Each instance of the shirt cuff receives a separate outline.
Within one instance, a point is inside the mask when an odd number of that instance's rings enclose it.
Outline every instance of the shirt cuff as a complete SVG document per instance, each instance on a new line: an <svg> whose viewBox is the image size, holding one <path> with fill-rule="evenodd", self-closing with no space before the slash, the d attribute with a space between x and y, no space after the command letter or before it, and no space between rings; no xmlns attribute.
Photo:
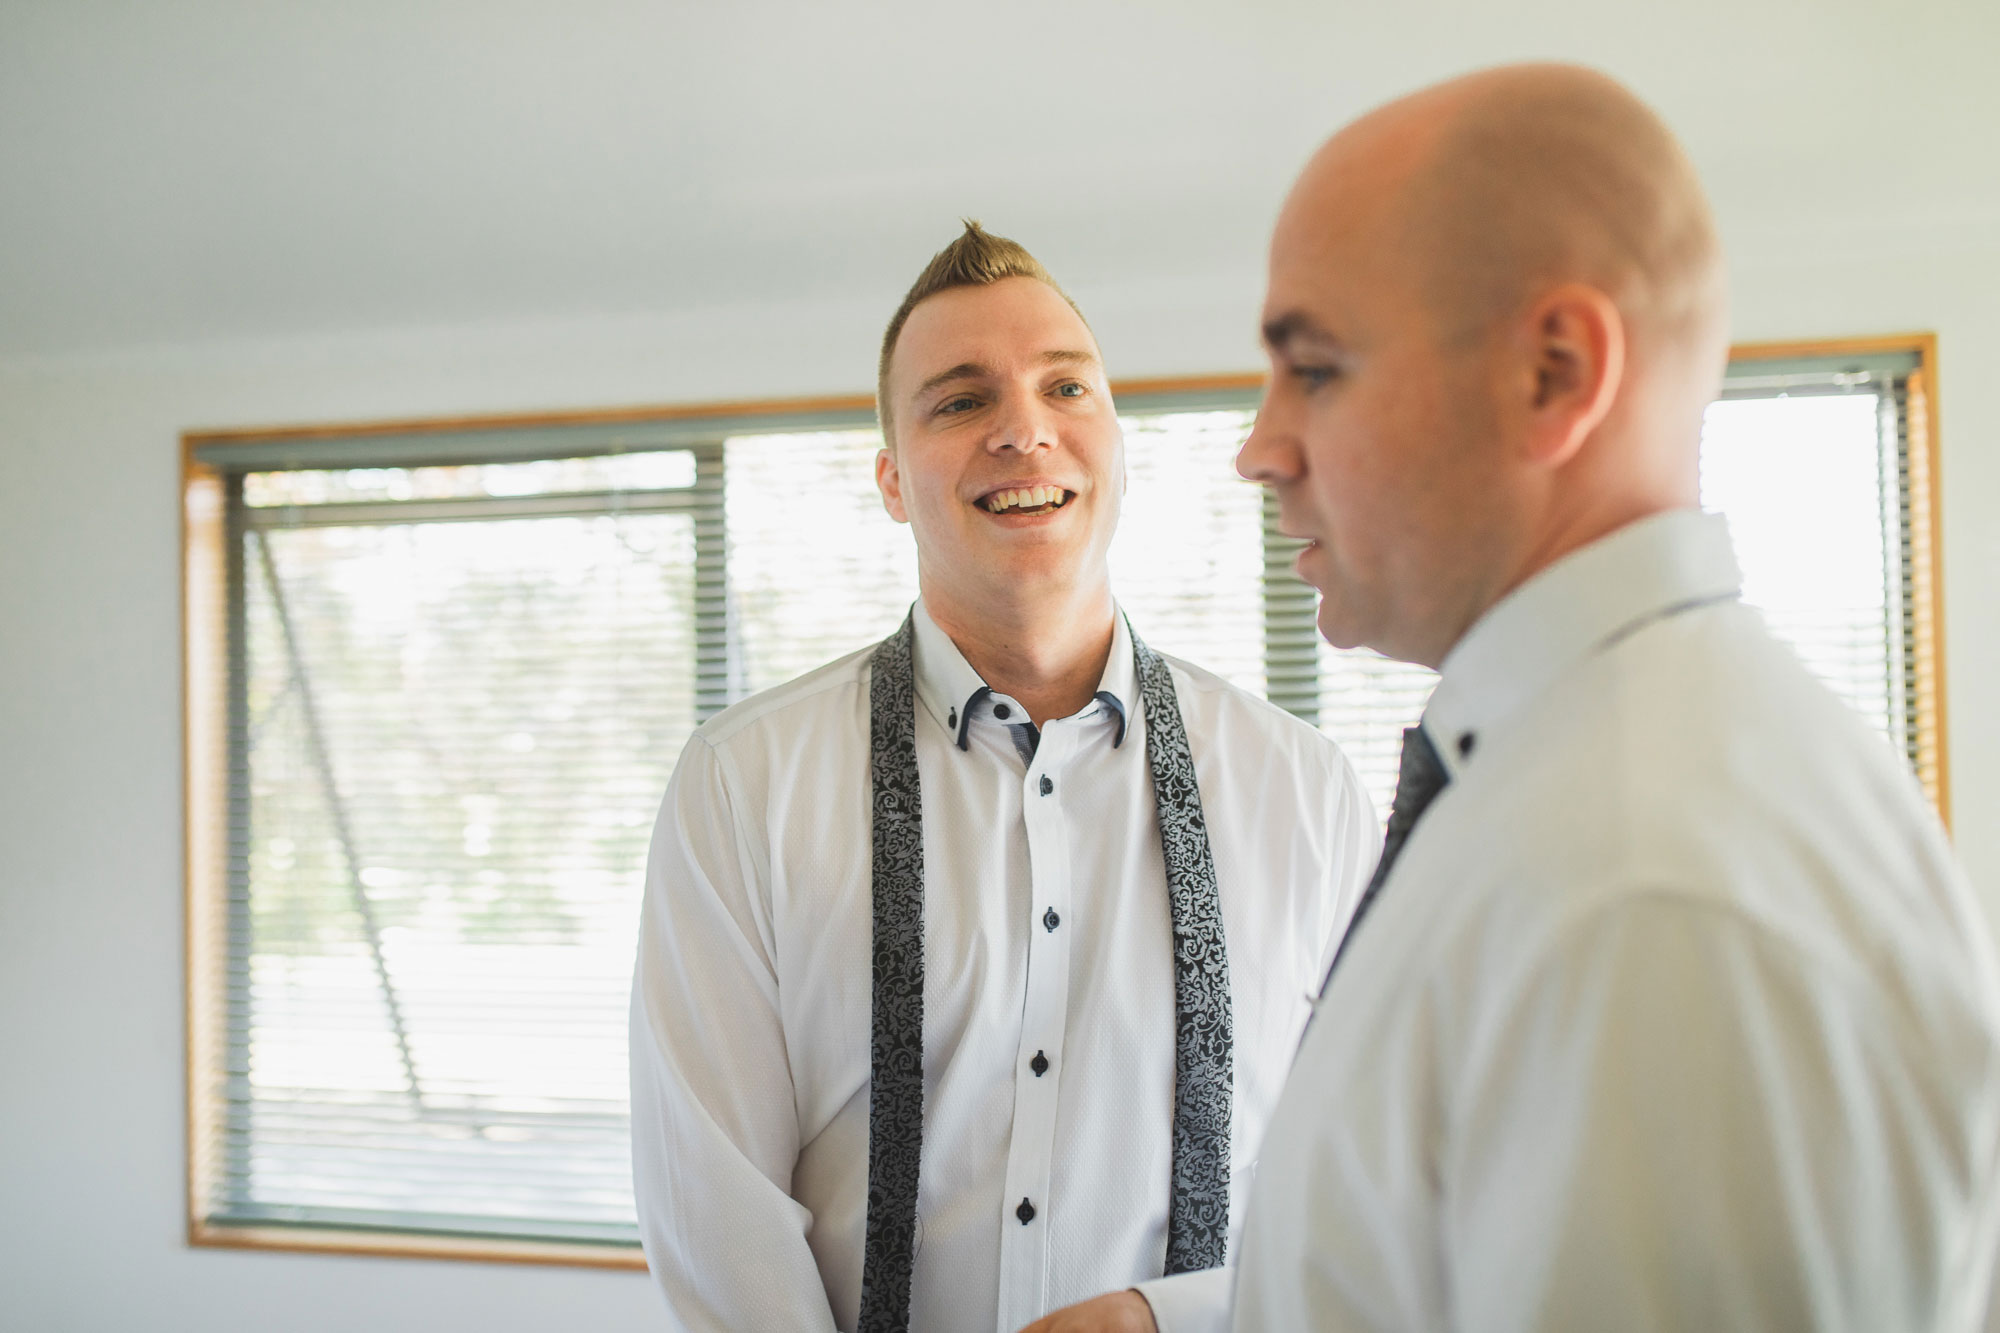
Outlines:
<svg viewBox="0 0 2000 1333"><path fill-rule="evenodd" d="M1231 1265L1141 1282L1135 1288L1147 1302L1160 1333L1224 1333L1228 1323L1235 1270Z"/></svg>

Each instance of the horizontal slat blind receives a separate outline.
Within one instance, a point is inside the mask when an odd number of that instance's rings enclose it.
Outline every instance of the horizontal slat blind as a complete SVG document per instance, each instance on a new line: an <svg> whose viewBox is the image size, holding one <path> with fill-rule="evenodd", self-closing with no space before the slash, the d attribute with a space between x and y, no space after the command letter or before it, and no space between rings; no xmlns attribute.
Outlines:
<svg viewBox="0 0 2000 1333"><path fill-rule="evenodd" d="M879 436L854 415L499 432L482 460L478 431L369 440L346 468L336 441L210 448L229 482L231 650L231 798L225 810L229 909L221 1003L229 1036L220 1066L195 1073L218 1137L200 1151L214 1223L284 1223L515 1238L633 1242L623 1033L646 842L670 768L690 729L719 708L882 638L903 617L918 585L914 543L882 510L871 476ZM1418 719L1436 678L1427 670L1325 645L1268 493L1235 477L1232 461L1253 421L1255 392L1221 390L1123 402L1130 485L1110 559L1114 589L1147 640L1269 697L1340 741L1384 814L1392 796L1402 728ZM1913 707L1905 607L1912 575L1898 382L1872 373L1791 368L1737 381L1710 414L1703 449L1704 502L1728 513L1755 601L1814 670L1901 745Z"/></svg>
<svg viewBox="0 0 2000 1333"><path fill-rule="evenodd" d="M514 469L383 470L377 475L253 474L241 532L245 619L239 685L247 725L231 834L238 868L227 1011L232 1050L212 1221L312 1223L579 1240L632 1239L623 1036L643 852L671 761L695 721L696 521L720 518L720 487L694 485L695 458L685 455L591 470L598 478L686 483L627 512L620 493L574 498L575 465L543 467L540 483ZM516 517L520 489L554 485L547 517Z"/></svg>
<svg viewBox="0 0 2000 1333"><path fill-rule="evenodd" d="M887 636L902 621L917 593L916 551L907 529L888 517L872 477L881 437L873 428L831 432L787 432L734 437L726 445L731 608L739 653L735 697L772 687Z"/></svg>
<svg viewBox="0 0 2000 1333"><path fill-rule="evenodd" d="M1391 660L1364 649L1337 650L1322 640L1318 647L1322 688L1321 728L1339 742L1369 791L1379 817L1386 821L1392 803L1400 761L1403 729L1418 724L1438 677L1426 668Z"/></svg>
<svg viewBox="0 0 2000 1333"><path fill-rule="evenodd" d="M1232 464L1252 414L1240 409L1132 414L1124 419L1129 481L1120 526L1109 555L1113 587L1135 630L1150 646L1198 664L1257 694L1266 688L1260 587L1263 574L1260 488L1237 477Z"/></svg>
<svg viewBox="0 0 2000 1333"><path fill-rule="evenodd" d="M1845 393L1793 395L1776 388L1761 396L1730 397L1711 406L1705 420L1701 467L1703 505L1726 515L1745 578L1744 601L1760 609L1774 634L1794 649L1809 669L1905 753L1908 703L1901 688L1900 602L1904 577L1894 483L1899 452L1893 401L1862 385Z"/></svg>

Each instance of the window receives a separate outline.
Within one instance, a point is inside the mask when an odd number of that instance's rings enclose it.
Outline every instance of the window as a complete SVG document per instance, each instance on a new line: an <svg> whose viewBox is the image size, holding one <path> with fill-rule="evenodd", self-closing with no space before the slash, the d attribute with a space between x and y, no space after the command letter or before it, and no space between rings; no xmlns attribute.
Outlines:
<svg viewBox="0 0 2000 1333"><path fill-rule="evenodd" d="M1907 761L1943 818L1949 819L1948 769L1943 739L1934 385L1935 348L1929 337L1832 345L1776 345L1738 349L1719 401L1707 413L1702 456L1702 504L1727 515L1745 576L1745 600L1762 609L1771 627L1821 679L1872 723Z"/></svg>
<svg viewBox="0 0 2000 1333"><path fill-rule="evenodd" d="M445 1253L638 1265L627 1144L624 1023L643 864L656 806L687 733L727 703L877 640L895 627L916 591L914 548L876 501L870 464L878 441L865 400L770 409L189 439L187 505L191 1228L201 1243ZM1834 364L1768 357L1739 365L1703 446L1706 497L1733 518L1754 596L1809 660L1928 773L1939 775L1923 365L1894 350ZM1113 559L1114 587L1141 635L1269 697L1340 739L1386 811L1402 728L1422 711L1430 673L1324 645L1264 491L1234 478L1231 461L1254 414L1255 380L1124 386L1130 489Z"/></svg>
<svg viewBox="0 0 2000 1333"><path fill-rule="evenodd" d="M1935 499L1936 471L1928 377L1935 353L1930 338L1741 347L1733 356L1721 396L1706 415L1700 461L1702 506L1726 515L1745 578L1744 596L1819 677L1877 728L1909 764L1940 813L1948 819L1948 777L1942 733ZM1312 712L1303 696L1285 702L1342 741L1383 813L1393 795L1402 728L1417 722L1435 679L1431 672L1364 653L1344 652L1318 643L1319 710Z"/></svg>

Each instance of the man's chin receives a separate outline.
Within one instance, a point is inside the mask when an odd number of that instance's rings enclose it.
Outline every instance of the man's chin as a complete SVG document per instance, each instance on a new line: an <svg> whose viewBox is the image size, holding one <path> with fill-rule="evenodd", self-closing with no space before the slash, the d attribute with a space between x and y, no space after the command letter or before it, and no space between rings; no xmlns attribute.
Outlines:
<svg viewBox="0 0 2000 1333"><path fill-rule="evenodd" d="M950 579L954 597L969 604L1009 602L1027 598L1066 600L1070 595L1104 579L1101 567L1093 571L1088 560L1056 543L1002 543L1003 549L982 551L976 558L954 562L957 577Z"/></svg>
<svg viewBox="0 0 2000 1333"><path fill-rule="evenodd" d="M1346 650L1365 647L1365 633L1352 617L1340 614L1341 608L1321 589L1316 625L1321 637L1331 646L1337 649Z"/></svg>

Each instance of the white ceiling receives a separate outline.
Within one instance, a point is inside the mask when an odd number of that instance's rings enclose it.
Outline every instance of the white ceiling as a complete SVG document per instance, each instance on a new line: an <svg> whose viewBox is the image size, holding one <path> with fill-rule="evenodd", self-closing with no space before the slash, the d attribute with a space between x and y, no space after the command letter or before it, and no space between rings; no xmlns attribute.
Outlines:
<svg viewBox="0 0 2000 1333"><path fill-rule="evenodd" d="M0 0L0 357L136 345L828 300L894 300L963 213L1026 241L1075 289L1256 272L1268 221L1303 154L1344 117L1399 90L1472 65L1527 55L1585 58L1627 78L1666 112L1703 166L1739 258L1802 244L1893 245L1914 226L2000 229L1999 5L1990 0L1739 0L1637 5L1613 0L1429 0L1360 4L822 4L485 3Z"/></svg>

